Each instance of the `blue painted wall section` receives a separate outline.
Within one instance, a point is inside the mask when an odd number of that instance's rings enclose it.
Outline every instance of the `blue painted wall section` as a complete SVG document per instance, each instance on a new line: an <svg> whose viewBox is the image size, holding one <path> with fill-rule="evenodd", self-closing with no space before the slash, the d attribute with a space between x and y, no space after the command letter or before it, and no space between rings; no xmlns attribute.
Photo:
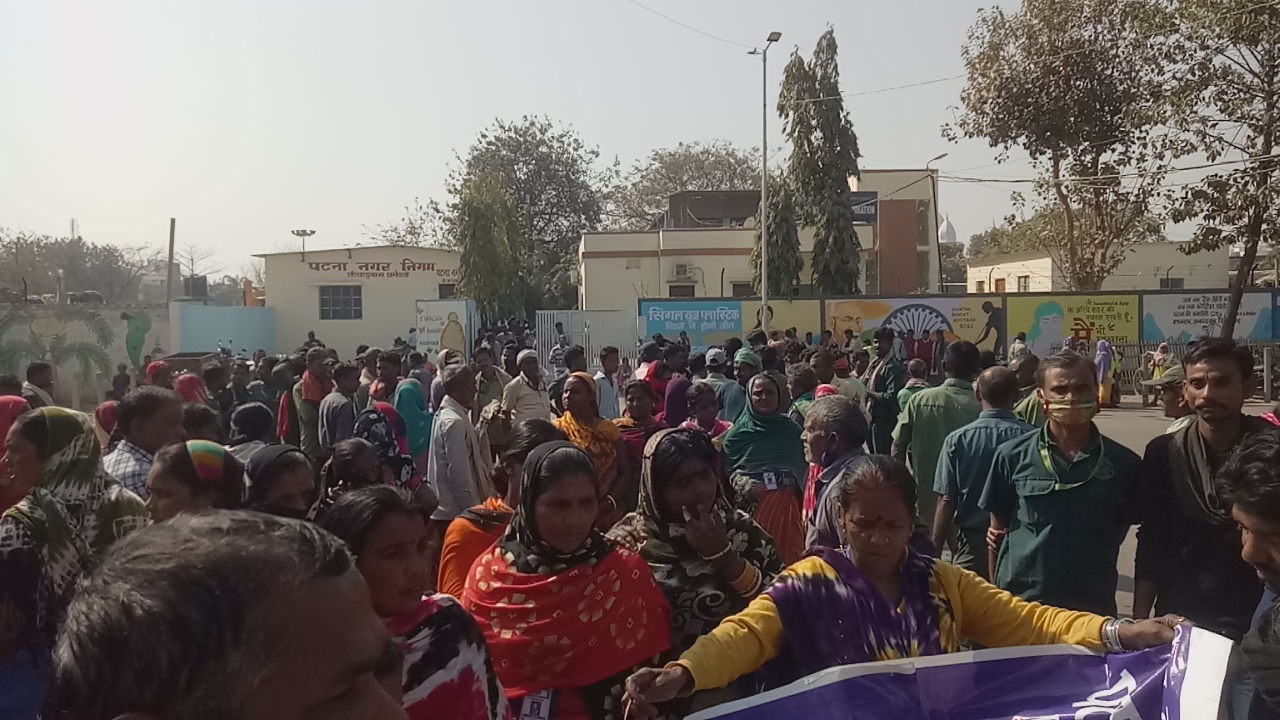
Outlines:
<svg viewBox="0 0 1280 720"><path fill-rule="evenodd" d="M230 347L233 352L244 351L244 355L251 355L256 349L262 349L271 354L276 353L275 340L275 309L268 307L245 307L209 306L183 303L176 305L180 332L178 350L184 352L216 351L220 347Z"/></svg>

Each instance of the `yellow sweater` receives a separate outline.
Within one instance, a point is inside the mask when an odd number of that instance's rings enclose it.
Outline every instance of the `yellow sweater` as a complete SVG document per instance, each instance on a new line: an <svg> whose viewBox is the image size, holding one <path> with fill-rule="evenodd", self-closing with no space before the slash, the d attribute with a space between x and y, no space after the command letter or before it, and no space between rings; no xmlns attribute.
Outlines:
<svg viewBox="0 0 1280 720"><path fill-rule="evenodd" d="M939 627L943 648L955 649L961 637L986 647L1000 647L1057 644L1075 644L1094 650L1102 650L1101 631L1105 618L1089 613L1065 610L1025 601L987 582L974 573L948 563L937 561L931 583L931 591L934 596L949 602L954 614L941 613ZM696 690L719 688L756 669L777 655L783 639L784 629L777 607L767 595L761 594L743 611L722 621L712 632L702 637L674 663L686 667L694 678ZM819 557L807 557L786 570L784 574L836 576L836 570Z"/></svg>

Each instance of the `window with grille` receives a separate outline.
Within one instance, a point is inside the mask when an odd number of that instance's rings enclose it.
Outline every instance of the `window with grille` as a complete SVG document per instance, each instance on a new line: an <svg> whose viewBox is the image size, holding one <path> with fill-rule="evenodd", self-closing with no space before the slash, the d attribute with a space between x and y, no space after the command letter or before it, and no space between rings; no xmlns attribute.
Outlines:
<svg viewBox="0 0 1280 720"><path fill-rule="evenodd" d="M1166 277L1160 279L1160 289L1184 289L1184 285L1185 279L1180 277Z"/></svg>
<svg viewBox="0 0 1280 720"><path fill-rule="evenodd" d="M731 286L731 296L740 298L743 297L754 297L755 293L751 282L734 282Z"/></svg>
<svg viewBox="0 0 1280 720"><path fill-rule="evenodd" d="M1030 275L1022 275L1017 277L1017 284L1016 286L1017 292L1022 293L1030 292Z"/></svg>
<svg viewBox="0 0 1280 720"><path fill-rule="evenodd" d="M441 283L438 288L439 299L451 299L457 297L457 288L456 284L449 284Z"/></svg>
<svg viewBox="0 0 1280 720"><path fill-rule="evenodd" d="M679 297L690 298L695 297L695 285L669 285L669 296L674 298Z"/></svg>
<svg viewBox="0 0 1280 720"><path fill-rule="evenodd" d="M979 280L975 282L975 293L985 293L985 281Z"/></svg>
<svg viewBox="0 0 1280 720"><path fill-rule="evenodd" d="M362 319L362 286L320 286L319 291L320 304L319 313L321 320L331 320Z"/></svg>

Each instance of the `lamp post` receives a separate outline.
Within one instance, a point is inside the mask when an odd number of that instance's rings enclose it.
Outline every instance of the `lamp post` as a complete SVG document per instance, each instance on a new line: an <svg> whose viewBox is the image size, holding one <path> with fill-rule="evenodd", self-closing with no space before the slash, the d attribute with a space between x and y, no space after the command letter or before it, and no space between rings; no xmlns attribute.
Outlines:
<svg viewBox="0 0 1280 720"><path fill-rule="evenodd" d="M301 260L305 262L305 244L307 238L315 234L315 230L301 229L291 230L291 234L300 239L302 245Z"/></svg>
<svg viewBox="0 0 1280 720"><path fill-rule="evenodd" d="M942 293L944 291L940 245L941 241L939 234L938 211L938 200L937 175L929 168L932 163L948 157L949 153L944 152L928 161L925 167L930 176L931 196L931 211L933 223L937 265L939 278L937 286L937 292Z"/></svg>
<svg viewBox="0 0 1280 720"><path fill-rule="evenodd" d="M768 34L764 48L750 50L749 54L760 55L762 60L762 124L760 222L761 244L761 310L760 314L761 328L768 338L770 313L767 309L768 305L768 187L767 164L768 160L767 145L768 98L767 65L767 51L772 44L780 40L781 32L773 31Z"/></svg>

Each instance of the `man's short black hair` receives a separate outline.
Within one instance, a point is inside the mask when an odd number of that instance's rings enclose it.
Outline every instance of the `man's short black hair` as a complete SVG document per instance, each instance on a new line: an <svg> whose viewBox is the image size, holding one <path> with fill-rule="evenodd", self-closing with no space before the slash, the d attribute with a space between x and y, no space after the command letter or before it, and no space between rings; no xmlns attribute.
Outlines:
<svg viewBox="0 0 1280 720"><path fill-rule="evenodd" d="M152 385L137 388L126 393L119 403L117 409L117 427L120 433L127 435L135 423L145 420L168 405L181 405L183 401L180 395L172 390Z"/></svg>
<svg viewBox="0 0 1280 720"><path fill-rule="evenodd" d="M612 346L605 346L599 350L599 358L602 364L608 358L612 356L619 356L620 352L619 348Z"/></svg>
<svg viewBox="0 0 1280 720"><path fill-rule="evenodd" d="M350 362L345 362L335 366L332 372L332 378L335 383L341 381L342 379L351 375L359 375L363 369L359 366Z"/></svg>
<svg viewBox="0 0 1280 720"><path fill-rule="evenodd" d="M278 660L280 638L273 625L282 610L277 599L316 580L340 577L354 569L352 558L342 541L310 523L255 512L219 511L180 515L166 522L150 525L120 542L79 588L68 609L53 654L45 718L51 720L108 720L129 713L190 720L221 720L243 716L248 695Z"/></svg>
<svg viewBox="0 0 1280 720"><path fill-rule="evenodd" d="M201 373L201 377L206 386L214 384L221 380L225 380L228 374L226 366L219 363L212 363L204 367Z"/></svg>
<svg viewBox="0 0 1280 720"><path fill-rule="evenodd" d="M1239 443L1235 451L1222 466L1215 479L1219 493L1230 505L1237 505L1246 512L1271 522L1280 523L1280 430L1269 429L1253 434Z"/></svg>
<svg viewBox="0 0 1280 720"><path fill-rule="evenodd" d="M948 344L944 353L943 364L944 371L956 377L961 378L974 379L981 371L981 361L980 352L974 343L962 340Z"/></svg>
<svg viewBox="0 0 1280 720"><path fill-rule="evenodd" d="M1226 338L1210 338L1197 343L1183 358L1183 366L1187 368L1211 360L1227 360L1236 364L1239 369L1242 381L1248 381L1254 375L1254 360L1253 355L1249 348L1238 344L1234 339Z"/></svg>
<svg viewBox="0 0 1280 720"><path fill-rule="evenodd" d="M34 362L29 364L26 370L26 381L34 384L41 375L52 372L52 364L45 362Z"/></svg>
<svg viewBox="0 0 1280 720"><path fill-rule="evenodd" d="M0 374L0 395L7 395L20 396L22 393L22 383L16 374L10 373Z"/></svg>
<svg viewBox="0 0 1280 720"><path fill-rule="evenodd" d="M566 367L573 365L580 361L585 364L586 362L586 351L581 345L573 345L565 350L563 357L564 363Z"/></svg>
<svg viewBox="0 0 1280 720"><path fill-rule="evenodd" d="M663 348L663 359L670 360L686 352L686 350L684 346L680 344L669 344Z"/></svg>
<svg viewBox="0 0 1280 720"><path fill-rule="evenodd" d="M706 370L706 355L702 352L692 352L689 357L687 364L689 371L694 374L698 374Z"/></svg>
<svg viewBox="0 0 1280 720"><path fill-rule="evenodd" d="M489 345L485 344L477 347L473 350L472 355L473 361L478 359L478 356L482 354L487 355L492 360L494 356L493 352Z"/></svg>
<svg viewBox="0 0 1280 720"><path fill-rule="evenodd" d="M1094 379L1095 385L1097 381L1097 369L1092 360L1076 353L1060 353L1047 356L1040 361L1036 374L1036 386L1043 389L1045 384L1045 379L1049 371L1054 369L1083 371Z"/></svg>

